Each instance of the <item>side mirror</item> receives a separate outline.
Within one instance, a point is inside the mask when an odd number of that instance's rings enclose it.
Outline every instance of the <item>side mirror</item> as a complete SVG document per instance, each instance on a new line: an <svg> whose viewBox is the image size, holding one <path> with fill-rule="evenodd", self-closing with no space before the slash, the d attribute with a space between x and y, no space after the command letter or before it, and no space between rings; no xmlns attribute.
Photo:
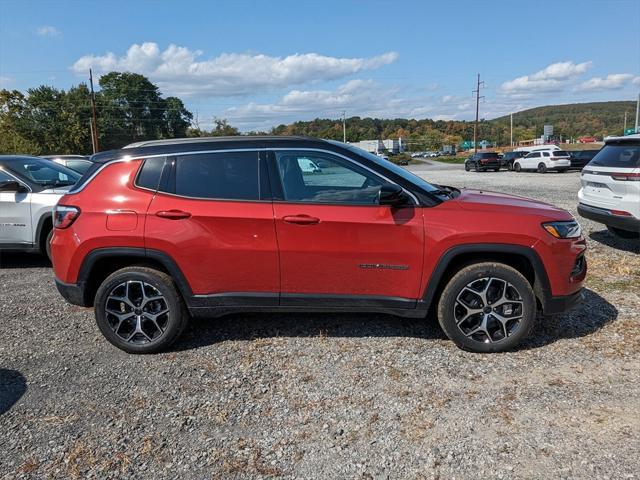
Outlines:
<svg viewBox="0 0 640 480"><path fill-rule="evenodd" d="M0 192L17 192L15 193L23 192L27 190L22 184L17 181L13 180L8 180L4 181L0 181Z"/></svg>
<svg viewBox="0 0 640 480"><path fill-rule="evenodd" d="M395 184L385 183L380 187L379 196L379 205L400 206L406 204L408 199L407 195L401 187Z"/></svg>

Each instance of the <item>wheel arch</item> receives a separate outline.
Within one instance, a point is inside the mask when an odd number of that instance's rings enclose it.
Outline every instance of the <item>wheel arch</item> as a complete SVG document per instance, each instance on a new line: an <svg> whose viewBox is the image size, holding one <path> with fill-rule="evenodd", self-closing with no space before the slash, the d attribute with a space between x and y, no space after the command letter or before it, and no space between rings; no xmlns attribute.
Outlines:
<svg viewBox="0 0 640 480"><path fill-rule="evenodd" d="M437 305L438 300L444 288L448 282L460 269L472 264L492 261L509 265L522 273L532 286L539 305L543 306L550 295L550 283L543 263L536 251L527 246L508 244L468 244L453 247L446 251L440 258L432 273L422 298L423 308L430 309Z"/></svg>
<svg viewBox="0 0 640 480"><path fill-rule="evenodd" d="M114 247L110 248L101 248L93 250L85 257L80 268L77 282L82 288L83 305L92 307L97 290L102 282L112 273L124 267L137 266L142 266L156 269L170 275L176 284L180 293L186 302L193 295L190 287L184 275L174 259L165 253L160 251L142 248L126 247Z"/></svg>
<svg viewBox="0 0 640 480"><path fill-rule="evenodd" d="M42 253L46 252L45 248L46 248L45 242L48 234L53 228L53 221L52 212L50 211L46 213L41 215L38 221L36 228L35 234L33 240L34 244L40 249Z"/></svg>

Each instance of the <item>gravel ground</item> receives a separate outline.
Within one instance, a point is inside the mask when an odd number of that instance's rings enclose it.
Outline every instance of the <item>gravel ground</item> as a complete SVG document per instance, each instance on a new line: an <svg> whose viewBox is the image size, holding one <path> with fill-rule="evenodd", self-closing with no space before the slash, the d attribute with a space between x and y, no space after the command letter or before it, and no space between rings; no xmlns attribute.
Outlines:
<svg viewBox="0 0 640 480"><path fill-rule="evenodd" d="M581 220L588 240L590 269L586 303L572 313L541 321L535 335L518 351L506 354L478 355L459 351L431 321L405 320L383 315L237 315L209 321L194 321L172 352L150 356L129 356L110 346L98 333L91 311L66 304L53 287L51 269L39 256L3 254L0 263L0 478L353 478L376 479L433 478L637 478L640 471L639 369L640 246L614 239L598 224ZM410 166L435 183L491 189L539 198L575 212L579 174L465 173L460 166Z"/></svg>

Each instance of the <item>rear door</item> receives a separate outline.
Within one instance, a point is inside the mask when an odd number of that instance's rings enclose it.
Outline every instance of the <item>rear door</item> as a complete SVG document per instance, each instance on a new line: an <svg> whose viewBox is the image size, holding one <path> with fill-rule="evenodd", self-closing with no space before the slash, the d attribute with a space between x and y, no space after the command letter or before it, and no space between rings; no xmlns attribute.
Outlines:
<svg viewBox="0 0 640 480"><path fill-rule="evenodd" d="M199 296L203 305L232 305L237 303L267 305L277 304L280 285L277 247L274 222L264 155L257 150L235 150L210 153L187 153L170 158L171 174L165 177L148 210L145 235L145 247L168 253L182 270L194 294Z"/></svg>
<svg viewBox="0 0 640 480"><path fill-rule="evenodd" d="M413 308L419 294L424 239L422 209L414 205L400 208L378 205L379 188L386 180L344 157L328 152L282 149L270 153L274 200L273 205L279 246L282 292L281 305L312 305L316 303L335 306L367 306ZM318 172L305 172L303 166L308 159L320 168Z"/></svg>
<svg viewBox="0 0 640 480"><path fill-rule="evenodd" d="M30 191L18 192L0 191L0 243L5 245L10 244L23 245L32 243L31 200L32 195ZM9 181L16 181L16 178L0 169L0 182Z"/></svg>

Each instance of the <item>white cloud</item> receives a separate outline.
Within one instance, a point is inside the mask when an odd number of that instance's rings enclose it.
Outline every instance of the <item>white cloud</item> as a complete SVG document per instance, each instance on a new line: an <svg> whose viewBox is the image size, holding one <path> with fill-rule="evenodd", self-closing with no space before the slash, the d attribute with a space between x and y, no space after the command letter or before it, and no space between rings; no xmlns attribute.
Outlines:
<svg viewBox="0 0 640 480"><path fill-rule="evenodd" d="M530 94L538 92L556 92L561 91L575 78L585 73L592 65L591 61L576 64L571 61L559 62L550 65L534 74L522 76L509 81L504 82L499 89L501 93L512 95Z"/></svg>
<svg viewBox="0 0 640 480"><path fill-rule="evenodd" d="M606 90L614 90L623 88L629 81L633 79L633 74L619 73L621 74L608 74L605 78L599 77L594 77L582 83L576 87L576 90L583 91Z"/></svg>
<svg viewBox="0 0 640 480"><path fill-rule="evenodd" d="M632 81L633 84L636 85L640 86L640 76L636 76L638 77L635 77Z"/></svg>
<svg viewBox="0 0 640 480"><path fill-rule="evenodd" d="M202 97L247 95L310 82L335 80L366 70L372 70L393 62L399 57L394 51L367 58L342 58L326 56L315 53L295 54L284 57L276 57L260 54L224 53L208 60L198 60L204 53L200 50L193 50L172 44L162 51L156 42L132 44L124 55L118 56L111 52L101 55L86 55L77 60L72 67L75 73L85 75L90 66L100 73L111 71L130 71L146 75L165 92L177 95Z"/></svg>
<svg viewBox="0 0 640 480"><path fill-rule="evenodd" d="M48 25L44 25L37 28L36 31L37 35L47 37L54 37L58 36L62 34L62 32L55 27L53 26Z"/></svg>

